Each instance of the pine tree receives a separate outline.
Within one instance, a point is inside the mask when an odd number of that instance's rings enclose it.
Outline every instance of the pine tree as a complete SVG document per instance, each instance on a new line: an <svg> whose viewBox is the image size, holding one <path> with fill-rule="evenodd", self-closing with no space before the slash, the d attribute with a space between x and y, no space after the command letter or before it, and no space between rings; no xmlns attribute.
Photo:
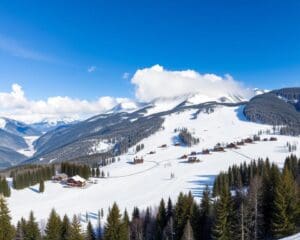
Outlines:
<svg viewBox="0 0 300 240"><path fill-rule="evenodd" d="M191 226L189 219L186 224L184 229L183 236L182 235L181 240L194 240L194 236L192 227Z"/></svg>
<svg viewBox="0 0 300 240"><path fill-rule="evenodd" d="M69 240L71 237L71 230L70 221L67 215L66 214L63 218L61 225L60 232L60 240Z"/></svg>
<svg viewBox="0 0 300 240"><path fill-rule="evenodd" d="M263 215L263 193L262 178L258 176L255 176L255 177L251 179L247 198L248 198L247 202L246 219L246 233L247 239L251 240L255 240L262 239L264 234L263 228L264 224Z"/></svg>
<svg viewBox="0 0 300 240"><path fill-rule="evenodd" d="M125 209L123 216L122 222L124 226L125 235L129 237L127 238L130 239L130 222L127 210Z"/></svg>
<svg viewBox="0 0 300 240"><path fill-rule="evenodd" d="M157 225L156 230L157 228L156 235L156 239L161 239L163 234L163 231L167 223L167 217L166 212L165 203L163 199L161 199L161 200L158 211L156 219L156 223Z"/></svg>
<svg viewBox="0 0 300 240"><path fill-rule="evenodd" d="M14 228L11 224L11 218L9 214L9 210L7 206L6 202L3 196L0 196L0 240L12 240L13 238L15 233Z"/></svg>
<svg viewBox="0 0 300 240"><path fill-rule="evenodd" d="M271 225L272 227L272 232L275 237L283 237L294 233L296 226L296 221L297 203L297 197L296 186L294 181L294 177L287 167L283 172L282 176L279 183L275 187L275 194L273 214Z"/></svg>
<svg viewBox="0 0 300 240"><path fill-rule="evenodd" d="M46 227L45 232L45 240L60 240L61 226L61 222L60 218L57 214L55 210L53 209L50 214Z"/></svg>
<svg viewBox="0 0 300 240"><path fill-rule="evenodd" d="M90 221L89 221L87 226L86 237L85 235L85 240L96 240L96 236L92 225Z"/></svg>
<svg viewBox="0 0 300 240"><path fill-rule="evenodd" d="M41 234L39 229L38 224L35 219L33 212L31 210L28 221L26 222L26 226L24 230L24 240L37 240L41 239Z"/></svg>
<svg viewBox="0 0 300 240"><path fill-rule="evenodd" d="M82 233L81 226L79 218L75 215L74 215L72 220L70 232L70 239L75 240L82 240L84 239Z"/></svg>
<svg viewBox="0 0 300 240"><path fill-rule="evenodd" d="M215 208L215 220L214 225L212 231L212 236L214 240L231 240L232 238L232 219L230 213L232 213L232 201L228 186L224 186L221 192L220 198L217 200Z"/></svg>
<svg viewBox="0 0 300 240"><path fill-rule="evenodd" d="M105 226L104 236L104 240L126 240L128 239L128 235L126 235L126 230L124 224L122 223L121 216L119 209L116 203L114 203L112 207L109 211L107 219L107 222Z"/></svg>
<svg viewBox="0 0 300 240"><path fill-rule="evenodd" d="M201 235L200 237L201 231L200 233L201 225L201 214L199 206L194 202L191 208L191 210L190 223L193 230L194 236L196 240L197 240L201 239Z"/></svg>
<svg viewBox="0 0 300 240"><path fill-rule="evenodd" d="M45 188L44 181L42 180L40 180L39 187L39 192L42 193L44 192Z"/></svg>
<svg viewBox="0 0 300 240"><path fill-rule="evenodd" d="M210 191L207 185L203 192L203 194L200 205L200 226L201 226L199 230L200 232L200 239L208 239L211 234L211 210L210 195Z"/></svg>
<svg viewBox="0 0 300 240"><path fill-rule="evenodd" d="M21 223L20 220L17 224L16 232L14 240L24 240L24 231Z"/></svg>
<svg viewBox="0 0 300 240"><path fill-rule="evenodd" d="M96 177L99 178L100 176L100 171L98 166L96 169Z"/></svg>
<svg viewBox="0 0 300 240"><path fill-rule="evenodd" d="M173 218L173 205L171 200L169 197L167 205L167 211L166 216L168 221L172 216Z"/></svg>

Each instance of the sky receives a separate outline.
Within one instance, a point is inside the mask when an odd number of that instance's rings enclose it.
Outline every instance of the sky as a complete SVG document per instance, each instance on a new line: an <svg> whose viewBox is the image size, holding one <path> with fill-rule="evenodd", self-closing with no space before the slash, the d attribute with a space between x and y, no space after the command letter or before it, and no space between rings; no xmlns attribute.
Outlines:
<svg viewBox="0 0 300 240"><path fill-rule="evenodd" d="M256 88L271 89L292 86L299 86L300 66L300 1L296 0L281 1L277 0L192 0L180 1L174 0L94 1L61 0L41 1L17 1L1 0L0 5L0 115L31 121L23 115L36 114L33 122L48 116L46 112L51 109L51 116L73 115L77 112L90 115L106 110L119 103L133 99L140 101L148 101L160 96L165 97L165 89L171 89L171 95L185 93L196 88L212 91L221 86L226 89ZM210 84L217 79L223 82L218 85Z"/></svg>

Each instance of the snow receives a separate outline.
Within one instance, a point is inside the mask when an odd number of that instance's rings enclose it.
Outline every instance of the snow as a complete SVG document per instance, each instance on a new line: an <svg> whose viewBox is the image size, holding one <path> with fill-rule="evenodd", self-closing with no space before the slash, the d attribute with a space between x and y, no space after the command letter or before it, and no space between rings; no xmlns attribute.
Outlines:
<svg viewBox="0 0 300 240"><path fill-rule="evenodd" d="M191 191L198 202L206 184L212 186L215 177L220 171L225 170L233 164L238 164L262 157L269 157L274 162L282 166L286 156L290 154L286 146L287 142L299 142L299 137L277 136L278 141L258 142L254 144L248 144L236 150L227 150L223 153L214 153L207 155L197 155L202 162L191 164L178 158L193 151L200 152L205 148L211 148L218 143L226 143L239 140L256 134L261 130L271 130L272 126L248 122L241 114L243 109L239 107L217 107L213 113L201 113L194 119L195 109L173 114L166 116L163 124L164 128L141 142L146 147L135 155L133 147L128 153L121 156L119 161L105 167L101 168L110 177L98 179L97 184L89 184L85 189L71 188L64 188L60 183L45 182L45 193L37 193L38 185L22 190L12 190L12 195L8 200L14 223L22 217L27 217L31 209L39 220L46 220L53 207L61 215L66 214L70 215L75 214L95 214L103 207L105 215L115 200L123 211L126 207L130 213L135 205L144 210L147 206L157 206L161 198L167 199L169 197L175 201L179 193ZM185 127L201 139L199 144L191 147L179 146L174 146L173 142L177 135L173 130L180 127ZM144 158L144 163L135 165L131 162L135 156ZM163 144L167 144L167 148L158 148ZM299 148L294 154L300 156ZM151 151L155 151L155 154L147 154ZM175 175L174 179L170 177L171 173ZM101 149L104 142L100 142ZM261 137L270 137L268 134ZM94 218L90 219L95 222Z"/></svg>
<svg viewBox="0 0 300 240"><path fill-rule="evenodd" d="M283 238L279 240L299 240L300 238L300 233L284 238Z"/></svg>
<svg viewBox="0 0 300 240"><path fill-rule="evenodd" d="M35 143L33 142L39 138L39 136L25 136L24 139L28 147L27 148L18 150L18 152L28 157L32 157L36 151L35 151L33 143Z"/></svg>
<svg viewBox="0 0 300 240"><path fill-rule="evenodd" d="M106 141L97 141L90 149L89 153L90 155L92 154L105 152L112 148L113 145L109 143Z"/></svg>
<svg viewBox="0 0 300 240"><path fill-rule="evenodd" d="M6 120L2 118L0 118L0 129L4 129L6 125Z"/></svg>

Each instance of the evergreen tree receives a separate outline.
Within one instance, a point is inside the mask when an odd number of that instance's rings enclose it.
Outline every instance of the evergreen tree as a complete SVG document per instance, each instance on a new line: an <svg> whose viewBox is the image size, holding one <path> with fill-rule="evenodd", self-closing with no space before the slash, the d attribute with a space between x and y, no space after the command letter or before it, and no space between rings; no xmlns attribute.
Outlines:
<svg viewBox="0 0 300 240"><path fill-rule="evenodd" d="M40 180L39 187L39 192L42 193L44 192L45 188L44 181L42 180Z"/></svg>
<svg viewBox="0 0 300 240"><path fill-rule="evenodd" d="M33 212L31 210L28 221L26 222L26 226L24 230L24 240L37 240L41 239L41 235L38 224L35 219Z"/></svg>
<svg viewBox="0 0 300 240"><path fill-rule="evenodd" d="M127 210L125 209L123 216L122 222L124 226L125 235L129 237L127 238L130 239L130 222Z"/></svg>
<svg viewBox="0 0 300 240"><path fill-rule="evenodd" d="M212 235L213 239L218 240L231 240L232 238L232 219L230 213L232 213L232 201L230 192L228 188L228 186L224 186L221 192L220 198L217 200L215 208L215 220L214 225L212 231Z"/></svg>
<svg viewBox="0 0 300 240"><path fill-rule="evenodd" d="M75 215L74 214L72 221L70 231L70 239L75 240L82 240L84 239L82 233L81 226L79 218Z"/></svg>
<svg viewBox="0 0 300 240"><path fill-rule="evenodd" d="M46 227L45 232L45 240L60 240L61 226L61 222L60 218L57 214L55 210L53 209L50 214Z"/></svg>
<svg viewBox="0 0 300 240"><path fill-rule="evenodd" d="M273 215L271 224L272 228L272 232L275 237L283 237L294 233L296 226L296 215L298 206L297 205L297 197L296 186L294 181L294 177L288 168L284 169L284 170L279 182L275 187L275 193Z"/></svg>
<svg viewBox="0 0 300 240"><path fill-rule="evenodd" d="M199 206L194 202L191 208L190 224L193 230L194 236L194 237L196 240L200 240L201 238L200 234L202 233L200 232L201 226L201 214Z"/></svg>
<svg viewBox="0 0 300 240"><path fill-rule="evenodd" d="M96 240L96 235L94 231L93 227L90 221L89 221L87 226L86 237L85 235L85 240Z"/></svg>
<svg viewBox="0 0 300 240"><path fill-rule="evenodd" d="M67 215L66 214L63 218L61 225L60 232L60 240L67 240L71 239L71 230L70 221Z"/></svg>
<svg viewBox="0 0 300 240"><path fill-rule="evenodd" d="M0 240L12 240L14 236L15 232L14 228L11 224L11 218L9 214L9 210L7 206L7 204L3 196L0 196Z"/></svg>
<svg viewBox="0 0 300 240"><path fill-rule="evenodd" d="M263 219L263 203L262 205L263 198L263 193L262 178L258 176L255 176L255 177L251 179L248 194L247 206L246 229L246 233L247 239L251 240L255 240L262 239L264 234L263 227L264 226Z"/></svg>
<svg viewBox="0 0 300 240"><path fill-rule="evenodd" d="M156 239L162 239L163 231L167 223L167 217L166 212L165 203L163 199L161 199L157 215L156 220L156 226L157 224L156 230L157 228L156 235Z"/></svg>
<svg viewBox="0 0 300 240"><path fill-rule="evenodd" d="M169 197L167 205L167 211L166 216L168 221L172 216L173 218L173 205L171 200Z"/></svg>
<svg viewBox="0 0 300 240"><path fill-rule="evenodd" d="M24 231L22 226L21 221L18 221L17 225L16 232L14 240L24 240Z"/></svg>
<svg viewBox="0 0 300 240"><path fill-rule="evenodd" d="M200 239L209 239L209 238L211 234L211 210L210 195L210 191L207 185L203 192L203 194L200 205L200 230L199 228L200 234Z"/></svg>
<svg viewBox="0 0 300 240"><path fill-rule="evenodd" d="M182 235L181 240L194 240L194 236L192 227L191 226L189 219L186 224L184 229L183 236Z"/></svg>
<svg viewBox="0 0 300 240"><path fill-rule="evenodd" d="M104 236L104 240L128 240L128 235L126 235L126 232L125 225L122 223L121 216L119 209L116 203L114 203L112 207L109 211L107 219L107 222L105 226Z"/></svg>

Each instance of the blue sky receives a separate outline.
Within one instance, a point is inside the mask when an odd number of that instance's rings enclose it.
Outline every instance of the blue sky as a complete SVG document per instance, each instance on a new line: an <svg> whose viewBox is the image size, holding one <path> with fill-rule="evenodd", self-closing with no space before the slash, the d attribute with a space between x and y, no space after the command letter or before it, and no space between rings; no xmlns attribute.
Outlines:
<svg viewBox="0 0 300 240"><path fill-rule="evenodd" d="M22 86L28 98L36 100L52 96L67 96L91 100L101 96L111 96L134 97L135 90L130 81L130 77L139 69L159 64L170 70L179 70L192 69L201 73L214 73L222 76L227 73L231 74L236 80L244 82L248 87L273 88L299 85L300 63L300 1L294 0L281 1L273 0L254 0L158 1L54 1L12 1L1 0L0 8L0 92L9 92L13 83L17 83ZM96 70L89 73L86 69L95 65ZM122 77L125 72L129 73L128 79Z"/></svg>

